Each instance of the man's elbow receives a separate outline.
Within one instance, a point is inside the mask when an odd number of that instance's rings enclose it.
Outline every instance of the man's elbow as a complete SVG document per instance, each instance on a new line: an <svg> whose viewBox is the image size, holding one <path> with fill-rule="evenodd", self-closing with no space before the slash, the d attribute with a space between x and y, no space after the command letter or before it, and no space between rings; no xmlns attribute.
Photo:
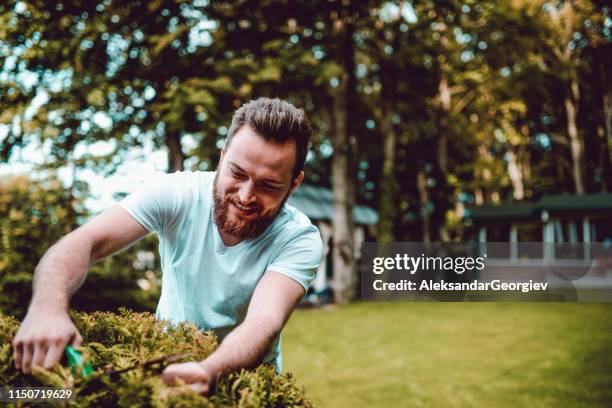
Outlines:
<svg viewBox="0 0 612 408"><path fill-rule="evenodd" d="M255 326L259 332L265 334L269 342L273 342L280 333L285 323L284 319L277 316L269 315L255 315L257 316L247 317L246 321Z"/></svg>

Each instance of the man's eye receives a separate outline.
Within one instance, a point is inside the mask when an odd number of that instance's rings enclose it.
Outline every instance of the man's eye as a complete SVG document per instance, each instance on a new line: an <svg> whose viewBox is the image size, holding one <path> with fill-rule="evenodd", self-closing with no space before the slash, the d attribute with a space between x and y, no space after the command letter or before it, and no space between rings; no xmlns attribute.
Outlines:
<svg viewBox="0 0 612 408"><path fill-rule="evenodd" d="M235 171L236 170L231 169L231 172L234 177L240 179L244 178L244 175Z"/></svg>
<svg viewBox="0 0 612 408"><path fill-rule="evenodd" d="M263 184L261 186L265 191L272 192L276 192L280 189L276 187L271 185Z"/></svg>

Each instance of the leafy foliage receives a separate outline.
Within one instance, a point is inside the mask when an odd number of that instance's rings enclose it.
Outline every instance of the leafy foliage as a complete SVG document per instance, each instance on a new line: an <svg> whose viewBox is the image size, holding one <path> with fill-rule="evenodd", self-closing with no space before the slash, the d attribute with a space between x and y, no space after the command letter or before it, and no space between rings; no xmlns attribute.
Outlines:
<svg viewBox="0 0 612 408"><path fill-rule="evenodd" d="M167 385L156 375L158 371L148 368L140 368L119 374L118 378L104 373L104 368L120 369L168 355L187 353L192 355L183 361L202 360L213 352L217 345L217 340L213 332L201 332L192 324L183 323L176 325L156 320L154 315L147 313L135 313L122 308L119 313L99 312L92 313L72 312L71 316L84 339L81 351L95 371L84 379L81 374L59 364L51 371L37 370L33 376L25 376L15 370L11 358L12 354L11 341L18 327L18 321L11 317L0 315L0 383L12 386L39 386L72 387L77 397L68 404L75 407L140 406L163 407L169 406L198 407L273 407L312 406L302 391L296 386L291 374L277 375L271 366L261 366L254 370L244 370L229 375L218 382L215 392L207 398L192 392L179 393Z"/></svg>
<svg viewBox="0 0 612 408"><path fill-rule="evenodd" d="M0 290L4 295L0 300L0 310L18 315L23 315L27 306L26 300L30 298L30 290L32 274L38 261L42 256L44 251L68 231L69 195L57 179L50 178L40 183L32 183L23 175L0 180Z"/></svg>
<svg viewBox="0 0 612 408"><path fill-rule="evenodd" d="M32 277L37 264L48 249L76 226L72 221L83 215L82 201L74 197L52 173L45 179L33 182L25 174L0 179L0 291L3 295L0 299L0 311L20 318L24 316L31 296ZM157 238L151 235L129 250L92 265L85 283L72 299L72 304L75 309L84 311L103 310L111 311L123 306L139 311L153 311L159 297L159 261L156 254ZM139 266L138 253L150 253L154 258ZM139 280L144 289L138 285Z"/></svg>

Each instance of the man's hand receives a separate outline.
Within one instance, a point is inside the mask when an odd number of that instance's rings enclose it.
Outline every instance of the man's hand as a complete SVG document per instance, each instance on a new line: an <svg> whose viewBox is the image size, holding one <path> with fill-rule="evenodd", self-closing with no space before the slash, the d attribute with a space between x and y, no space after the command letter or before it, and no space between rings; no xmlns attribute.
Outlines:
<svg viewBox="0 0 612 408"><path fill-rule="evenodd" d="M82 337L65 311L51 310L29 310L13 341L15 365L17 369L27 373L32 373L32 366L38 366L50 370L61 358L65 348L69 343L74 347L79 347L82 342Z"/></svg>
<svg viewBox="0 0 612 408"><path fill-rule="evenodd" d="M214 385L214 377L209 369L203 363L191 362L187 362L185 363L173 364L166 367L161 376L164 381L169 384L176 384L179 379L183 381L187 384L187 387L201 394L206 395L211 391Z"/></svg>

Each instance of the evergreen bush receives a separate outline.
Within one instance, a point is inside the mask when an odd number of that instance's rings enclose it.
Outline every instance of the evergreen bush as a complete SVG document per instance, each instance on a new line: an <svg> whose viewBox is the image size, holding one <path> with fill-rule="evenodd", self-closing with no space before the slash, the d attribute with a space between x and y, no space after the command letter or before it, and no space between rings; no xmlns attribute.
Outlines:
<svg viewBox="0 0 612 408"><path fill-rule="evenodd" d="M213 352L218 344L214 333L200 331L192 324L184 323L173 325L165 321L158 321L151 313L136 313L121 308L118 314L107 312L71 312L71 317L84 339L81 351L94 370L89 376L83 377L80 370L72 370L64 360L51 371L38 370L32 375L25 375L16 371L12 357L12 340L20 324L14 317L0 314L0 383L4 386L23 387L40 386L72 388L76 397L64 405L76 407L227 407L311 407L311 403L305 396L303 390L296 386L291 374L277 375L271 366L263 365L253 370L243 370L229 375L218 382L215 391L207 397L188 391L177 393L177 388L166 385L151 367L141 367L116 375L105 374L107 367L117 370L169 355L189 353L190 357L179 361L202 360ZM27 406L37 406L31 402Z"/></svg>

